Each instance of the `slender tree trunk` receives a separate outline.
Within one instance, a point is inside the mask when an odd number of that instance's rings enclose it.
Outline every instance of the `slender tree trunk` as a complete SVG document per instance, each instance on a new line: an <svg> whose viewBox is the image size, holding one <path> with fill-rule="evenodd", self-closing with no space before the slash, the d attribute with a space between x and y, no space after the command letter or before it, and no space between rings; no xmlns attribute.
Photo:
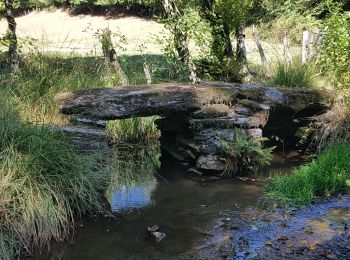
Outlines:
<svg viewBox="0 0 350 260"><path fill-rule="evenodd" d="M229 27L227 24L228 23L223 22L223 27L225 38L225 48L224 52L226 56L231 57L233 56L233 48L232 43L230 38L230 34Z"/></svg>
<svg viewBox="0 0 350 260"><path fill-rule="evenodd" d="M147 84L152 84L152 74L148 63L145 61L143 64L143 66L145 77L147 81Z"/></svg>
<svg viewBox="0 0 350 260"><path fill-rule="evenodd" d="M241 62L242 66L242 72L245 76L247 81L251 81L253 78L253 76L250 71L248 65L247 58L247 54L245 42L245 32L244 34L245 29L244 26L237 26L235 30L235 34L237 42L236 51L236 56L238 61Z"/></svg>
<svg viewBox="0 0 350 260"><path fill-rule="evenodd" d="M12 64L16 61L17 51L17 45L16 26L16 22L14 17L13 8L13 0L4 0L5 8L5 15L8 25L7 38L8 36L9 42L9 47L8 52L10 61Z"/></svg>
<svg viewBox="0 0 350 260"><path fill-rule="evenodd" d="M262 46L260 40L259 35L255 28L255 26L253 26L253 36L259 52L263 68L264 68L265 72L269 73L268 61L267 60Z"/></svg>
<svg viewBox="0 0 350 260"><path fill-rule="evenodd" d="M174 39L175 48L177 52L179 60L183 61L187 66L190 74L189 77L193 84L199 81L197 73L196 67L190 55L188 44L188 37L187 32L183 31L179 26L178 22L181 15L180 11L178 9L176 4L176 0L162 0L162 3L167 16L174 24L172 31Z"/></svg>
<svg viewBox="0 0 350 260"><path fill-rule="evenodd" d="M244 27L242 26L238 26L235 30L235 34L237 42L236 51L236 56L238 60L244 64L248 63L247 62L247 55L246 51L245 38Z"/></svg>
<svg viewBox="0 0 350 260"><path fill-rule="evenodd" d="M313 54L313 50L314 38L313 33L308 31L303 31L302 44L302 64L304 64L311 58Z"/></svg>
<svg viewBox="0 0 350 260"><path fill-rule="evenodd" d="M124 86L130 85L127 77L118 60L116 51L113 48L109 50L109 54L107 57L105 54L105 58L106 62L112 64L115 70L118 75L120 81L123 87Z"/></svg>

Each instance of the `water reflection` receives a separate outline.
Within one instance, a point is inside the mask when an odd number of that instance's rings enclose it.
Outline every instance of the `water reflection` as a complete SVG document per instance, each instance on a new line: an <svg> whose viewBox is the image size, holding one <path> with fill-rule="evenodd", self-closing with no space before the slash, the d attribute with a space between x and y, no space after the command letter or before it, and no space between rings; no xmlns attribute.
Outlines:
<svg viewBox="0 0 350 260"><path fill-rule="evenodd" d="M118 146L114 147L112 154L111 166L111 181L106 192L106 196L111 206L112 212L121 212L147 206L152 204L152 193L157 189L157 180L154 174L160 166L159 157L160 155L159 146L155 145L145 147L141 146L135 146L126 148Z"/></svg>

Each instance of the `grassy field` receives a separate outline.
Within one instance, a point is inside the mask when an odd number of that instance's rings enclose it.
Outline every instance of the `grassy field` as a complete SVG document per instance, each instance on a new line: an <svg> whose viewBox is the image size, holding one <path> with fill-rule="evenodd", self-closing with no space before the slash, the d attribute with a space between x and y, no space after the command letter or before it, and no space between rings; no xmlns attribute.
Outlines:
<svg viewBox="0 0 350 260"><path fill-rule="evenodd" d="M81 15L71 15L61 10L57 10L51 12L47 11L33 12L16 18L18 37L23 40L28 39L33 39L40 51L49 52L58 52L73 53L83 55L101 55L100 45L94 35L98 29L109 28L114 34L112 38L114 43L120 42L120 33L125 36L126 43L122 44L123 50L119 49L120 54L128 55L153 54L157 55L162 54L162 46L157 39L170 36L162 23L152 20L129 16L103 16ZM262 45L268 60L272 63L283 56L283 47L282 43L276 42L264 42L263 40ZM250 37L250 28L247 32L246 44L249 63L255 65L260 64L260 57L254 40ZM5 33L7 26L6 22L4 19L0 21L0 34ZM291 50L292 55L296 54L301 51L299 47L292 47ZM23 51L29 51L27 46Z"/></svg>
<svg viewBox="0 0 350 260"><path fill-rule="evenodd" d="M24 39L28 38L36 40L40 50L45 51L59 51L68 53L73 52L77 54L101 54L100 46L97 40L94 36L98 29L109 28L114 33L120 33L126 37L127 44L122 45L125 49L125 54L139 54L139 45L144 44L144 53L160 54L161 50L156 40L155 35L161 35L165 33L164 26L154 21L133 17L114 17L102 16L80 15L70 15L69 13L59 10L50 12L48 11L32 12L27 15L21 16L16 18L17 26L17 33L19 38ZM0 22L0 35L7 31L7 23L3 18ZM119 37L114 34L113 41L119 41Z"/></svg>

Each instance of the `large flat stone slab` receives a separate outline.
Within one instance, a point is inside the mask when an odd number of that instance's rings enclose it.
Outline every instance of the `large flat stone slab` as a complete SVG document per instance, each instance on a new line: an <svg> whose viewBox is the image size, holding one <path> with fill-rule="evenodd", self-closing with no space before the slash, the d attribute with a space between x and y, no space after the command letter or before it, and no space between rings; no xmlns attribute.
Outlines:
<svg viewBox="0 0 350 260"><path fill-rule="evenodd" d="M159 115L164 116L170 113L178 113L198 110L211 104L226 104L232 106L238 103L247 103L251 106L261 110L270 108L272 106L282 105L290 107L297 111L312 103L325 100L325 93L320 93L314 90L278 88L268 88L258 85L249 84L227 83L211 82L213 83L189 84L170 84L143 86L130 86L117 88L84 90L75 92L63 93L58 94L55 99L58 102L61 113L69 115L77 115L89 118L105 120L121 119L130 117Z"/></svg>

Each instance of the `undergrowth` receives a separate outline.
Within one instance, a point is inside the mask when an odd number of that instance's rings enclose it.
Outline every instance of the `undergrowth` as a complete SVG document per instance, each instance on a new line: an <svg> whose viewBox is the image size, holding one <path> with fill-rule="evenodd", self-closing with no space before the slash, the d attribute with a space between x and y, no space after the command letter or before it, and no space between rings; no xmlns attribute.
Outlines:
<svg viewBox="0 0 350 260"><path fill-rule="evenodd" d="M101 210L101 191L105 183L107 174L103 174L98 162L98 156L79 154L71 143L70 139L60 132L49 130L30 123L24 124L20 122L18 113L8 101L10 99L2 90L0 100L2 107L0 114L0 238L0 254L2 259L13 259L20 248L30 252L33 246L40 247L46 246L52 239L60 241L66 238L73 227L75 218L91 211Z"/></svg>
<svg viewBox="0 0 350 260"><path fill-rule="evenodd" d="M60 92L76 91L82 89L101 88L118 87L120 83L117 75L112 66L106 65L103 59L98 57L78 56L74 54L52 53L45 53L37 51L23 56L20 64L18 70L12 72L8 70L2 70L0 73L0 83L10 92L12 104L19 108L19 114L22 121L61 125L69 123L69 118L59 114L57 105L54 101L55 95ZM181 80L185 79L186 73L183 67L171 62L163 56L157 55L137 55L133 56L120 56L121 66L124 68L131 85L142 84L146 84L147 80L144 74L143 67L144 61L149 65L154 83L167 82ZM113 140L121 140L126 141L138 139L149 141L158 138L158 133L154 124L154 118L144 119L137 118L120 121L116 121L109 123L108 130Z"/></svg>
<svg viewBox="0 0 350 260"><path fill-rule="evenodd" d="M284 175L273 177L270 182L265 188L266 195L281 201L287 204L291 204L306 205L312 202L318 197L329 196L345 190L350 179L350 144L342 144L338 143L327 149L309 163L305 164L294 170L292 176Z"/></svg>
<svg viewBox="0 0 350 260"><path fill-rule="evenodd" d="M224 172L225 175L230 175L238 173L238 172L243 173L247 171L251 172L256 173L263 167L269 165L272 158L272 152L276 147L263 147L263 142L267 140L264 138L253 138L243 131L237 128L234 132L234 136L232 140L220 139L220 147L224 154L223 159L227 163L227 168Z"/></svg>

